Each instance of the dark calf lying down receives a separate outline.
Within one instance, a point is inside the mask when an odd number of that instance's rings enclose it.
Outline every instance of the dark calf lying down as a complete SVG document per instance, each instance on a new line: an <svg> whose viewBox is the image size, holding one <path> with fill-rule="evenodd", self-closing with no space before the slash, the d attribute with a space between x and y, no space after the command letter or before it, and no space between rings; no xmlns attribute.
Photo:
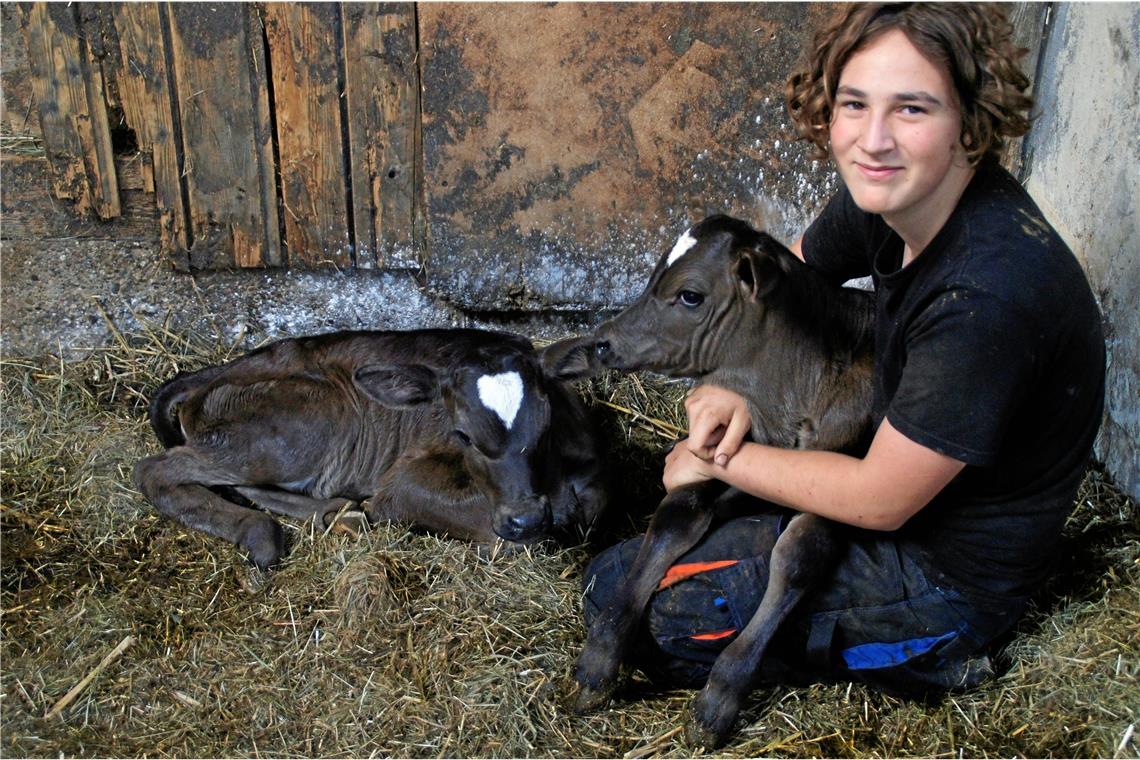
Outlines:
<svg viewBox="0 0 1140 760"><path fill-rule="evenodd" d="M585 411L575 393L547 370L527 339L507 334L459 329L400 332L343 332L279 341L229 363L178 376L161 387L150 404L150 422L167 451L141 460L134 469L134 482L161 513L185 525L234 542L262 569L276 563L284 553L282 528L269 514L226 499L227 487L267 510L294 517L330 519L351 502L367 502L367 518L401 521L476 542L537 540L554 531L589 525L604 506L599 457Z"/></svg>
<svg viewBox="0 0 1140 760"><path fill-rule="evenodd" d="M577 345L578 354L565 350L563 362L578 361L583 374L605 367L627 371L650 370L725 387L748 400L754 441L789 448L850 450L860 445L869 428L873 353L871 294L833 286L768 235L732 218L711 217L689 230L660 261L640 299ZM692 704L690 739L698 745L719 746L727 739L743 698L750 689L768 641L798 601L832 569L839 549L832 522L802 513L793 519L772 550L769 583L759 609L738 637L719 655L705 687ZM612 693L620 664L649 601L666 571L706 533L718 508L740 503L740 492L711 481L675 490L659 504L629 575L630 581L593 623L576 668L578 709L587 710L604 704Z"/></svg>

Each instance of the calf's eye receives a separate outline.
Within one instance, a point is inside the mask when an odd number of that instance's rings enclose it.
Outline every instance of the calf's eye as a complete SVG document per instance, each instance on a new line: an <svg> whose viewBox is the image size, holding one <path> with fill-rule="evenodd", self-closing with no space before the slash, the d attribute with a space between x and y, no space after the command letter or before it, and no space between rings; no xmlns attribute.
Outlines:
<svg viewBox="0 0 1140 760"><path fill-rule="evenodd" d="M456 438L465 446L471 446L471 438L464 432L460 430L453 431Z"/></svg>
<svg viewBox="0 0 1140 760"><path fill-rule="evenodd" d="M694 308L703 303L704 297L701 293L690 290L682 290L678 295L681 304L689 308Z"/></svg>

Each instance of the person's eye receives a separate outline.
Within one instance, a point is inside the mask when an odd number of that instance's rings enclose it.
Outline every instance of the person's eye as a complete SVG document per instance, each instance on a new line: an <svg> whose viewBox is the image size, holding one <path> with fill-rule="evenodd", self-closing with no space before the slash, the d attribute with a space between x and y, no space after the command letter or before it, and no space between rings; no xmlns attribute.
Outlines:
<svg viewBox="0 0 1140 760"><path fill-rule="evenodd" d="M678 299L683 306L690 308L694 308L702 304L705 298L701 293L690 290L682 290L678 295Z"/></svg>
<svg viewBox="0 0 1140 760"><path fill-rule="evenodd" d="M865 105L863 102L855 100L842 100L839 104L840 109L848 111L860 111L864 109Z"/></svg>
<svg viewBox="0 0 1140 760"><path fill-rule="evenodd" d="M927 113L927 111L924 107L911 104L901 106L901 111L904 115L911 116L921 115Z"/></svg>

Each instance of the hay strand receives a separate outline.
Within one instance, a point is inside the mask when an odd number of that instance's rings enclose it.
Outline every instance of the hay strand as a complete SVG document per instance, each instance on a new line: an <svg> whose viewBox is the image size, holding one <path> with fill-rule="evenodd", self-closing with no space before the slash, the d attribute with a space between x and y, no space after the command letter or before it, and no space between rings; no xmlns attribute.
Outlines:
<svg viewBox="0 0 1140 760"><path fill-rule="evenodd" d="M65 708L113 662L133 643L134 639L131 635L127 635L82 679L65 694L45 715L45 719L51 719L60 715Z"/></svg>
<svg viewBox="0 0 1140 760"><path fill-rule="evenodd" d="M1122 757L1127 748L1132 742L1135 726L1135 724L1129 724L1114 754L1114 758Z"/></svg>

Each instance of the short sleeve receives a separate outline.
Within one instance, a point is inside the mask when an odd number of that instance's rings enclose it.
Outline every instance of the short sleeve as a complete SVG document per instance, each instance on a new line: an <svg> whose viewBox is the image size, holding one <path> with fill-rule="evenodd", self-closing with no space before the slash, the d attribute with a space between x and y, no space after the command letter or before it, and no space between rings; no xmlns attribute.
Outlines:
<svg viewBox="0 0 1140 760"><path fill-rule="evenodd" d="M807 263L837 283L871 274L872 261L871 255L873 216L858 209L845 185L835 194L821 213L803 235L802 249Z"/></svg>
<svg viewBox="0 0 1140 760"><path fill-rule="evenodd" d="M1026 397L1043 337L1028 314L994 296L964 288L943 292L911 324L906 335L906 362L886 416L898 431L917 443L971 465L988 466L996 462L1011 423Z"/></svg>

